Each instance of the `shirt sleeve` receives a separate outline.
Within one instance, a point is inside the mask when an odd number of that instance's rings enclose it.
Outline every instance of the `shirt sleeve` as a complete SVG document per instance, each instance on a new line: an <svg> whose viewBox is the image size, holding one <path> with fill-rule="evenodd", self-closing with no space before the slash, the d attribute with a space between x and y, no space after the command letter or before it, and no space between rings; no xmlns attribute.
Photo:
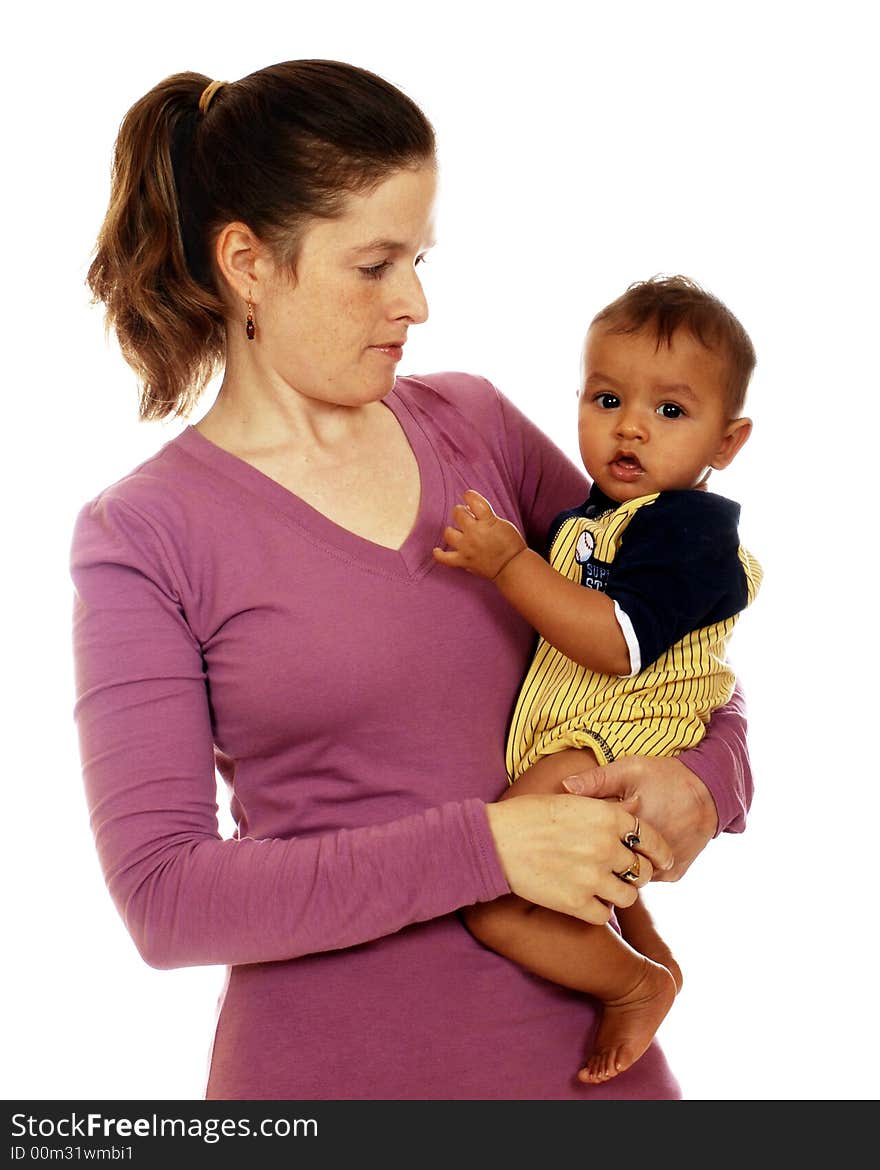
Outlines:
<svg viewBox="0 0 880 1170"><path fill-rule="evenodd" d="M746 817L752 803L754 788L747 742L747 713L744 695L737 682L732 696L726 705L712 714L704 737L698 745L681 753L678 759L697 775L707 788L715 803L718 820L716 836L723 832L740 833L746 829Z"/></svg>
<svg viewBox="0 0 880 1170"><path fill-rule="evenodd" d="M606 591L626 617L638 641L642 670L691 631L735 615L747 605L748 585L739 556L739 506L729 499L703 491L676 491L661 494L656 500L638 509L623 532L618 551L611 565Z"/></svg>
<svg viewBox="0 0 880 1170"><path fill-rule="evenodd" d="M517 407L497 391L500 405L506 457L515 488L518 493L527 543L545 556L551 524L560 513L582 503L589 491L589 482L582 468L577 467L550 438Z"/></svg>
<svg viewBox="0 0 880 1170"><path fill-rule="evenodd" d="M508 892L482 800L452 802L384 824L292 839L222 839L218 830L214 754L208 687L200 647L184 612L173 543L145 515L110 493L81 511L73 535L71 570L75 588L73 633L77 696L75 710L86 793L99 859L112 897L144 960L158 968L273 961L354 945Z"/></svg>

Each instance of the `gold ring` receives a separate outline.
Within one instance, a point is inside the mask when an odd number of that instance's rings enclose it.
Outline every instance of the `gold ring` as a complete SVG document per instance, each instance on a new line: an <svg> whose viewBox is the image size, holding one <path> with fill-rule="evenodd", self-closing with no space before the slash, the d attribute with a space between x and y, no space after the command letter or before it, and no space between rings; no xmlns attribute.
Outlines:
<svg viewBox="0 0 880 1170"><path fill-rule="evenodd" d="M616 875L623 881L634 885L638 878L640 870L640 861L639 854L634 853L633 858L627 869L621 872L614 871Z"/></svg>
<svg viewBox="0 0 880 1170"><path fill-rule="evenodd" d="M634 827L622 837L622 843L631 849L640 843L640 824L639 819L636 815Z"/></svg>

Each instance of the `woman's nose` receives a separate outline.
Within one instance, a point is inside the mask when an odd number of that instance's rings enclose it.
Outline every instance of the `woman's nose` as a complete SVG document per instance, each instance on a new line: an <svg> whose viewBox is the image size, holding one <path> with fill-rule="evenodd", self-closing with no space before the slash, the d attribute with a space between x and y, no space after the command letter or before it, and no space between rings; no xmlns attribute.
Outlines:
<svg viewBox="0 0 880 1170"><path fill-rule="evenodd" d="M428 319L429 313L428 302L418 275L414 268L406 274L405 282L398 291L398 297L393 307L393 316L398 319L406 317L413 324L422 323Z"/></svg>

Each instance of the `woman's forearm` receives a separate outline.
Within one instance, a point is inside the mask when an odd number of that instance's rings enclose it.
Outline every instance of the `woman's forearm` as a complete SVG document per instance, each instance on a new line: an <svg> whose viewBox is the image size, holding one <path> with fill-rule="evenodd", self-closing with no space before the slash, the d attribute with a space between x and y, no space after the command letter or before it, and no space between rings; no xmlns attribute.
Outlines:
<svg viewBox="0 0 880 1170"><path fill-rule="evenodd" d="M717 825L714 835L724 832L737 833L744 831L748 812L753 798L753 782L747 740L747 723L745 697L738 682L728 703L713 714L708 725L706 735L699 745L684 752L678 757L702 782L714 804L717 816Z"/></svg>

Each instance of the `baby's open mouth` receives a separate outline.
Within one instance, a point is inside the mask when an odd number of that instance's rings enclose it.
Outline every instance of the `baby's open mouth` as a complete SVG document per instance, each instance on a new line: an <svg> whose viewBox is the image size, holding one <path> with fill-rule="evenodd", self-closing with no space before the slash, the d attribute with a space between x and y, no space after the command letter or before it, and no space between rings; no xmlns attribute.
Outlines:
<svg viewBox="0 0 880 1170"><path fill-rule="evenodd" d="M635 482L644 474L644 470L638 458L631 454L626 453L617 455L610 465L609 469L613 477L622 482Z"/></svg>

